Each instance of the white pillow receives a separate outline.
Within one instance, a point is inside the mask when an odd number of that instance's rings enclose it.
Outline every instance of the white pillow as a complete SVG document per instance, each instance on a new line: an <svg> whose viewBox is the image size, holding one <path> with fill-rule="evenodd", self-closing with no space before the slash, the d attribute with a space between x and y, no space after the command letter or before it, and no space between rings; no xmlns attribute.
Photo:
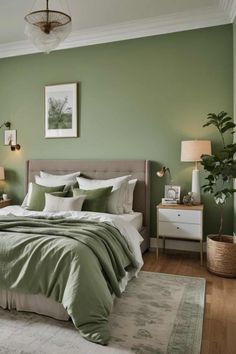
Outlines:
<svg viewBox="0 0 236 354"><path fill-rule="evenodd" d="M35 178L35 183L40 185L43 186L50 187L54 187L58 186L65 185L65 186L64 190L68 190L76 183L76 179L74 178L69 178L71 179L65 178L56 178L56 179L53 177L44 178L36 175Z"/></svg>
<svg viewBox="0 0 236 354"><path fill-rule="evenodd" d="M28 206L28 193L27 193L21 205L22 208L26 209Z"/></svg>
<svg viewBox="0 0 236 354"><path fill-rule="evenodd" d="M81 211L83 203L85 199L85 196L73 197L60 197L52 195L48 193L45 193L45 206L43 210L45 212L49 212L70 211Z"/></svg>
<svg viewBox="0 0 236 354"><path fill-rule="evenodd" d="M79 184L79 189L89 190L106 187L111 186L113 187L110 195L108 199L108 203L107 208L108 208L108 212L114 214L123 214L124 212L124 207L127 187L128 185L128 180L129 180L131 176L129 175L127 176L123 176L115 178L103 180L89 179L82 177L77 177L77 180Z"/></svg>
<svg viewBox="0 0 236 354"><path fill-rule="evenodd" d="M125 201L124 208L124 212L127 213L132 213L133 211L133 195L135 186L137 182L137 179L133 179L128 181L128 186L127 188Z"/></svg>
<svg viewBox="0 0 236 354"><path fill-rule="evenodd" d="M33 189L32 182L29 182L28 187L28 191L22 203L21 207L25 209L27 209L29 205L29 201L31 197L32 189Z"/></svg>
<svg viewBox="0 0 236 354"><path fill-rule="evenodd" d="M40 177L45 178L50 178L59 179L63 178L65 180L69 179L70 180L74 179L76 183L76 176L77 178L80 174L80 172L75 172L70 174L60 175L56 175L52 174L42 171L40 171Z"/></svg>

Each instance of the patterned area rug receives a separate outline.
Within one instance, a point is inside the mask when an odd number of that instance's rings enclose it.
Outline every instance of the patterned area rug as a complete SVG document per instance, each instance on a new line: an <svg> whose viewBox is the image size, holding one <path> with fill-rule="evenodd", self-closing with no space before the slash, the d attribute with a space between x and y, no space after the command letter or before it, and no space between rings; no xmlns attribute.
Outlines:
<svg viewBox="0 0 236 354"><path fill-rule="evenodd" d="M110 321L112 337L109 346L105 347L88 342L81 338L71 322L64 322L30 313L21 313L14 311L8 311L0 309L0 354L7 354L126 354L130 353L143 354L178 354L176 353L195 354L200 353L204 307L205 285L205 279L146 272L140 272L139 277L130 282L122 298L116 299Z"/></svg>

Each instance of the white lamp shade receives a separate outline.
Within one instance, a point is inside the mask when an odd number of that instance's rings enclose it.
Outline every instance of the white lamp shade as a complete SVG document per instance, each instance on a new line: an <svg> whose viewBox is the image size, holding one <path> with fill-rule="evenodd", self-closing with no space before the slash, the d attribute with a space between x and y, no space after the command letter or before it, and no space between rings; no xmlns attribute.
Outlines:
<svg viewBox="0 0 236 354"><path fill-rule="evenodd" d="M190 140L188 141L182 141L181 144L181 161L186 162L202 161L201 160L201 155L205 154L210 155L211 155L211 141L207 140Z"/></svg>
<svg viewBox="0 0 236 354"><path fill-rule="evenodd" d="M0 180L5 180L5 174L4 167L1 167L0 165Z"/></svg>

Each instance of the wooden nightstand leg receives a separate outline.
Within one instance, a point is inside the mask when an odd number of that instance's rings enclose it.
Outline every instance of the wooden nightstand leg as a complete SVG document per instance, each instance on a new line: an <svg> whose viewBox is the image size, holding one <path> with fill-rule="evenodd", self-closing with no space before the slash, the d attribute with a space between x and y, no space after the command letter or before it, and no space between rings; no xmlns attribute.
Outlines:
<svg viewBox="0 0 236 354"><path fill-rule="evenodd" d="M204 241L200 240L200 257L201 267L203 264L203 242Z"/></svg>
<svg viewBox="0 0 236 354"><path fill-rule="evenodd" d="M159 251L158 245L159 241L159 237L157 235L157 239L156 252L156 257L158 261Z"/></svg>

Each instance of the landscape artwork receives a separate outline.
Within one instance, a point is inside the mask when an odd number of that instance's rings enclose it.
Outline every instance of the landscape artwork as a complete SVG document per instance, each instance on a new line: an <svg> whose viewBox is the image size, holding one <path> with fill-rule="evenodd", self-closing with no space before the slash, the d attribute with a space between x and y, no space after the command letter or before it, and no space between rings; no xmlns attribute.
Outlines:
<svg viewBox="0 0 236 354"><path fill-rule="evenodd" d="M77 131L77 83L68 84L49 86L45 86L45 138L50 138L77 137L78 132Z"/></svg>

